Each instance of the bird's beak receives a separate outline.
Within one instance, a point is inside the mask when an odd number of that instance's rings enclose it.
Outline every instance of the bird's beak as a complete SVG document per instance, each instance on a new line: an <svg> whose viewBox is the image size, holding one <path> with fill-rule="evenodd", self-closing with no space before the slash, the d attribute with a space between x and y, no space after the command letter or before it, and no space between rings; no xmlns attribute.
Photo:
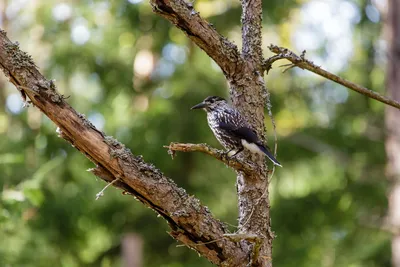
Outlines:
<svg viewBox="0 0 400 267"><path fill-rule="evenodd" d="M200 103L196 105L191 108L192 110L195 109L201 109L206 107L208 105L203 102L201 103Z"/></svg>

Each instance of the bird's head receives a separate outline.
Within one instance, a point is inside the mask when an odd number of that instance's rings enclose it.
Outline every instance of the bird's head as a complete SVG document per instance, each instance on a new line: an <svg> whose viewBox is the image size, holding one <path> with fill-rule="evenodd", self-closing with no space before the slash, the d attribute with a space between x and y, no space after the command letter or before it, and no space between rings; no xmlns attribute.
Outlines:
<svg viewBox="0 0 400 267"><path fill-rule="evenodd" d="M213 111L219 108L221 108L227 105L227 101L224 99L218 96L209 96L200 103L192 107L191 109L203 109L207 112Z"/></svg>

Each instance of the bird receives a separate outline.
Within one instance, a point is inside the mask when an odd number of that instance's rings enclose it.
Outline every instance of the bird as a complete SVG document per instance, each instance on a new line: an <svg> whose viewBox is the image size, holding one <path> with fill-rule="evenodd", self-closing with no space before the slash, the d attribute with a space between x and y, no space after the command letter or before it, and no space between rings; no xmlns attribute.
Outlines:
<svg viewBox="0 0 400 267"><path fill-rule="evenodd" d="M224 148L228 150L227 155L233 152L235 153L229 157L234 157L243 151L245 148L254 153L266 155L273 164L282 167L280 163L272 154L269 148L261 141L256 132L237 109L233 108L224 98L217 96L209 96L200 103L192 107L191 109L202 109L206 111L208 124L217 139Z"/></svg>

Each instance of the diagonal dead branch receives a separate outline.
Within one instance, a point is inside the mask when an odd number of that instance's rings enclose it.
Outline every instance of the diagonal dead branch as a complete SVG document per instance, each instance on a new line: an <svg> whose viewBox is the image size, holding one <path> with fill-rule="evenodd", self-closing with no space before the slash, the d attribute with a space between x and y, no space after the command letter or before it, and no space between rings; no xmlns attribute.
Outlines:
<svg viewBox="0 0 400 267"><path fill-rule="evenodd" d="M96 164L96 168L89 171L108 182L117 179L112 185L122 189L155 211L167 221L171 229L171 235L206 258L214 264L228 266L240 266L247 260L247 253L237 244L222 236L228 232L224 224L214 218L208 208L202 205L198 199L188 195L184 189L178 187L172 180L165 176L153 165L145 162L140 156L135 156L122 144L111 137L96 129L85 117L74 110L57 91L54 83L46 79L38 70L30 56L20 50L18 46L10 41L6 36L5 32L0 30L0 67L10 81L29 98L33 105L39 109L58 126L58 134L86 156L90 160ZM219 239L220 241L202 246L196 246L197 243L203 243Z"/></svg>
<svg viewBox="0 0 400 267"><path fill-rule="evenodd" d="M280 47L272 44L268 47L271 52L278 54L264 61L264 69L269 71L273 62L282 59L286 59L292 62L289 68L296 66L302 69L305 69L328 79L344 86L352 90L386 104L396 108L400 110L400 103L394 100L381 95L378 93L349 81L327 71L316 65L312 61L305 59L305 51L299 56L293 52L286 48Z"/></svg>
<svg viewBox="0 0 400 267"><path fill-rule="evenodd" d="M201 144L179 143L171 142L169 146L163 146L169 149L169 153L173 155L175 151L186 152L201 152L205 154L209 155L220 161L224 163L228 166L238 171L242 171L249 175L250 175L258 170L257 166L251 162L246 161L240 161L235 158L229 158L225 152L211 147L205 144Z"/></svg>

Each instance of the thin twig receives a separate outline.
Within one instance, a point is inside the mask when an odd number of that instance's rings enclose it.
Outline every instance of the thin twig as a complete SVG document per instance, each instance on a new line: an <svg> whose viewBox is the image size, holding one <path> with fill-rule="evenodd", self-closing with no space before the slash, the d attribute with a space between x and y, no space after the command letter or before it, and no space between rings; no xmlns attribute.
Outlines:
<svg viewBox="0 0 400 267"><path fill-rule="evenodd" d="M272 111L272 105L271 103L269 90L264 86L264 89L266 93L266 105L268 113L269 118L270 117L273 128L274 136L274 157L277 158L278 141L277 137L276 124ZM268 177L268 181L267 188L264 190L266 191L268 187L269 182L270 182L275 171L275 165L274 163L272 169L272 174ZM263 194L264 195L265 191Z"/></svg>
<svg viewBox="0 0 400 267"><path fill-rule="evenodd" d="M108 187L112 185L116 182L120 180L120 178L117 178L115 179L111 182L106 185L100 192L96 194L96 200L97 200L104 195L104 192Z"/></svg>
<svg viewBox="0 0 400 267"><path fill-rule="evenodd" d="M312 61L305 59L305 51L302 52L301 57L286 48L276 46L271 44L268 49L277 55L265 60L263 65L265 70L268 72L271 68L272 63L280 59L286 59L292 62L294 66L311 71L312 72L328 79L344 86L352 90L386 104L396 108L400 110L400 103L394 100L381 95L378 93L369 89L349 81L329 72L314 64ZM291 64L289 68L293 67Z"/></svg>

